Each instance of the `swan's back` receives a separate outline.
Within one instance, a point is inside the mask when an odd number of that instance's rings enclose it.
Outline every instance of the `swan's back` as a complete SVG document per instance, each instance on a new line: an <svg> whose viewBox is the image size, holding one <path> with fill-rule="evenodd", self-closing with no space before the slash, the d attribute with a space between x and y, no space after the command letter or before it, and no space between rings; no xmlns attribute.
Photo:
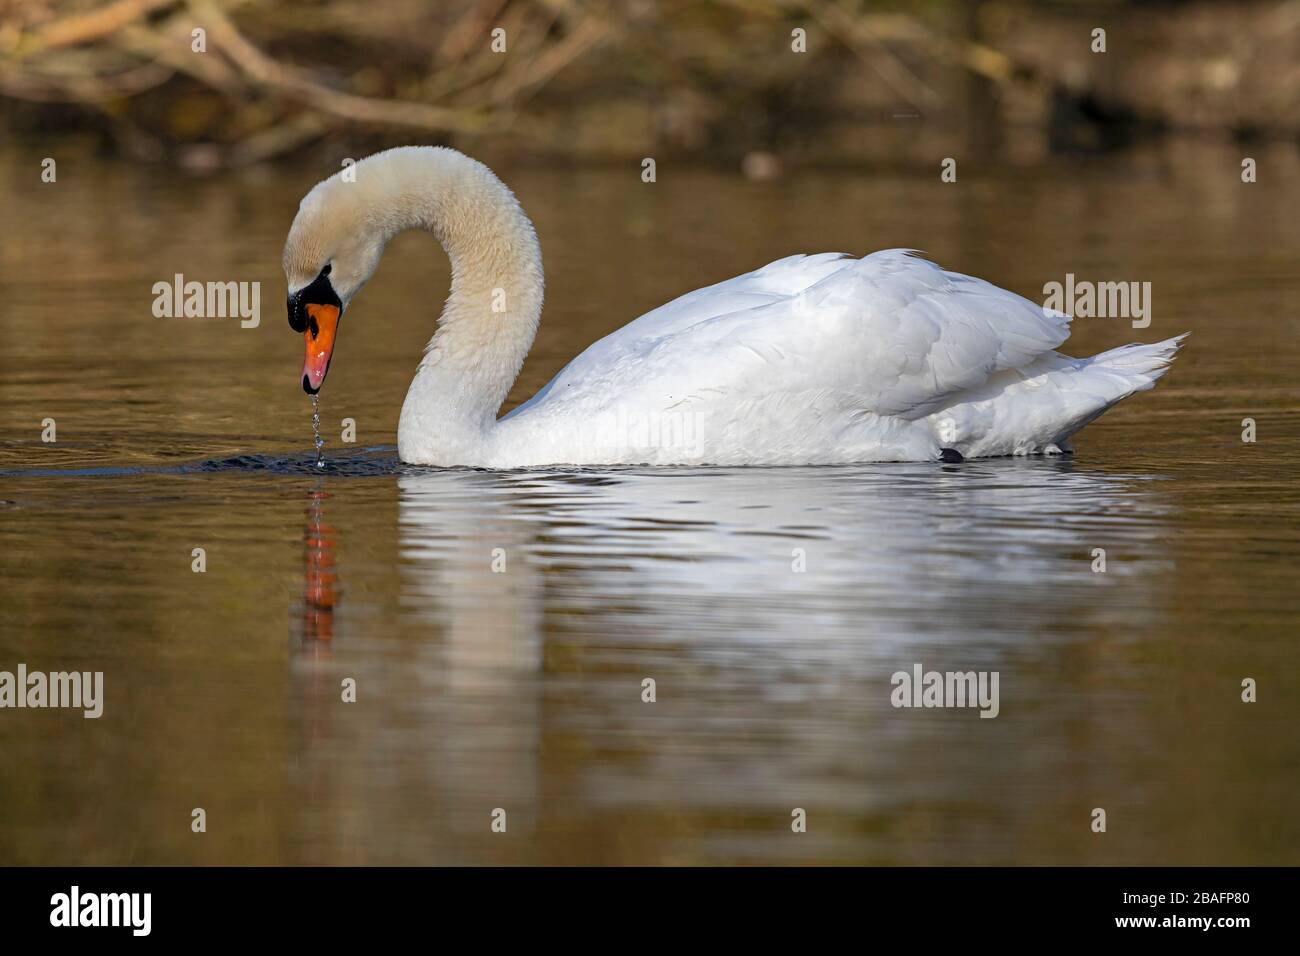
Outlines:
<svg viewBox="0 0 1300 956"><path fill-rule="evenodd" d="M512 416L548 411L565 415L578 408L591 415L631 406L648 413L702 404L761 402L773 398L816 401L855 412L912 418L930 413L952 395L984 383L994 372L1026 366L1067 339L1069 318L981 280L947 271L907 250L887 250L858 259L837 253L783 258L755 271L684 295L646 314L589 347Z"/></svg>

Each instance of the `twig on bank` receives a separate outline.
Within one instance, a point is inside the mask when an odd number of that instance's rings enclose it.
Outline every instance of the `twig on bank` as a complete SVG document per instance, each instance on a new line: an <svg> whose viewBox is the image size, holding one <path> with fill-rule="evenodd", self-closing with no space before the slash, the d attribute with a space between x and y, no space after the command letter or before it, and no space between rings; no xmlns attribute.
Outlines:
<svg viewBox="0 0 1300 956"><path fill-rule="evenodd" d="M413 101L384 100L342 92L322 85L298 68L283 66L269 57L244 37L215 5L207 2L193 2L190 7L208 24L209 35L218 47L254 85L299 99L319 111L356 123L412 127L436 131L481 131L490 124L485 114L470 110L456 110Z"/></svg>
<svg viewBox="0 0 1300 956"><path fill-rule="evenodd" d="M27 56L44 51L82 44L105 38L155 11L177 4L178 0L116 0L106 6L64 18L42 28L29 37L19 39L15 53L20 56Z"/></svg>

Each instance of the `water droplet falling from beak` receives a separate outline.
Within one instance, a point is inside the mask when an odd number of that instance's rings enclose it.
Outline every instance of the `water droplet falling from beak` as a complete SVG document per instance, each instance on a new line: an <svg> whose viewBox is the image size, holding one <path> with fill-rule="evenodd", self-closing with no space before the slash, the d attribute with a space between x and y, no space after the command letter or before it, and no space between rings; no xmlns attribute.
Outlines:
<svg viewBox="0 0 1300 956"><path fill-rule="evenodd" d="M324 469L323 451L324 441L320 433L320 419L319 394L312 394L311 397L313 408L312 421L312 425L314 437L314 442L317 454L316 467Z"/></svg>

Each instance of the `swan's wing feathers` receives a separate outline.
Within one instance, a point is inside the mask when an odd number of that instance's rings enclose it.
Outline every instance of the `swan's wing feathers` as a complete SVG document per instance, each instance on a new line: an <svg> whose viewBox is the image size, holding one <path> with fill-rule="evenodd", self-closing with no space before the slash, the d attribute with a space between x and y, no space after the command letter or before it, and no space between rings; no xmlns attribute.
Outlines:
<svg viewBox="0 0 1300 956"><path fill-rule="evenodd" d="M691 340L684 335L709 322L713 333L731 316L740 316L765 307L781 305L852 260L844 253L826 253L814 255L793 255L770 263L760 269L687 293L643 315L597 341L566 365L546 386L510 414L516 414L547 401L597 400L602 393L610 401L627 394L641 382L653 387L664 372L650 357L657 354L671 364L681 365L679 356L668 356L672 347L691 351Z"/></svg>
<svg viewBox="0 0 1300 956"><path fill-rule="evenodd" d="M834 407L912 418L931 413L951 395L982 383L994 372L1026 365L1067 339L1069 318L981 280L950 272L906 250L889 250L858 259L832 254L787 257L747 274L688 294L643 316L596 343L566 366L525 408L544 399L578 400L593 408L626 402L667 408L729 395L732 401L747 402L782 396L810 398Z"/></svg>
<svg viewBox="0 0 1300 956"><path fill-rule="evenodd" d="M1069 316L1044 310L1041 306L982 280L950 272L906 250L886 250L849 263L793 299L790 307L801 328L807 329L822 354L827 379L859 392L865 409L878 414L916 417L934 411L948 396L980 384L996 371L1021 367L1061 344L1069 335Z"/></svg>
<svg viewBox="0 0 1300 956"><path fill-rule="evenodd" d="M812 255L793 255L773 262L757 270L685 294L645 314L613 333L605 341L616 339L625 345L678 333L699 323L789 299L842 268L849 257L841 252Z"/></svg>

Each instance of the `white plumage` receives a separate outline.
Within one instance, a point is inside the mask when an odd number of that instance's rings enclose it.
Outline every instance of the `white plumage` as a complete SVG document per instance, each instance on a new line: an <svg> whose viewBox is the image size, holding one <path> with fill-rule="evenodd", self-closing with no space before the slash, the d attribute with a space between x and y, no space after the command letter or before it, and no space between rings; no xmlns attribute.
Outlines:
<svg viewBox="0 0 1300 956"><path fill-rule="evenodd" d="M968 457L1058 451L1072 433L1128 394L1152 386L1176 350L1178 340L1132 347L1077 361L1051 351L1068 337L1070 318L978 279L950 272L905 250L887 250L859 259L837 254L787 257L753 272L683 296L637 319L587 348L536 395L498 424L499 454L524 465L563 462L723 464L800 464L933 459L949 447Z"/></svg>
<svg viewBox="0 0 1300 956"><path fill-rule="evenodd" d="M949 272L907 250L885 250L860 259L838 254L794 256L672 300L586 348L534 397L500 420L494 417L532 342L542 306L542 268L535 232L509 190L486 167L451 150L408 148L379 154L358 164L358 184L370 179L370 191L323 182L305 199L286 248L286 268L304 278L314 275L332 247L345 245L320 232L349 227L374 232L358 245L359 265L339 293L345 304L370 274L388 237L404 228L425 228L440 237L453 263L453 286L440 325L412 384L399 423L399 454L414 463L508 468L553 465L671 464L782 465L938 459L945 448L967 457L1058 452L1073 433L1127 395L1149 388L1166 370L1182 339L1127 346L1087 359L1073 359L1053 351L1068 338L1070 318L976 278ZM489 306L490 300L512 303L504 313ZM347 261L335 266L334 275L349 275Z"/></svg>

